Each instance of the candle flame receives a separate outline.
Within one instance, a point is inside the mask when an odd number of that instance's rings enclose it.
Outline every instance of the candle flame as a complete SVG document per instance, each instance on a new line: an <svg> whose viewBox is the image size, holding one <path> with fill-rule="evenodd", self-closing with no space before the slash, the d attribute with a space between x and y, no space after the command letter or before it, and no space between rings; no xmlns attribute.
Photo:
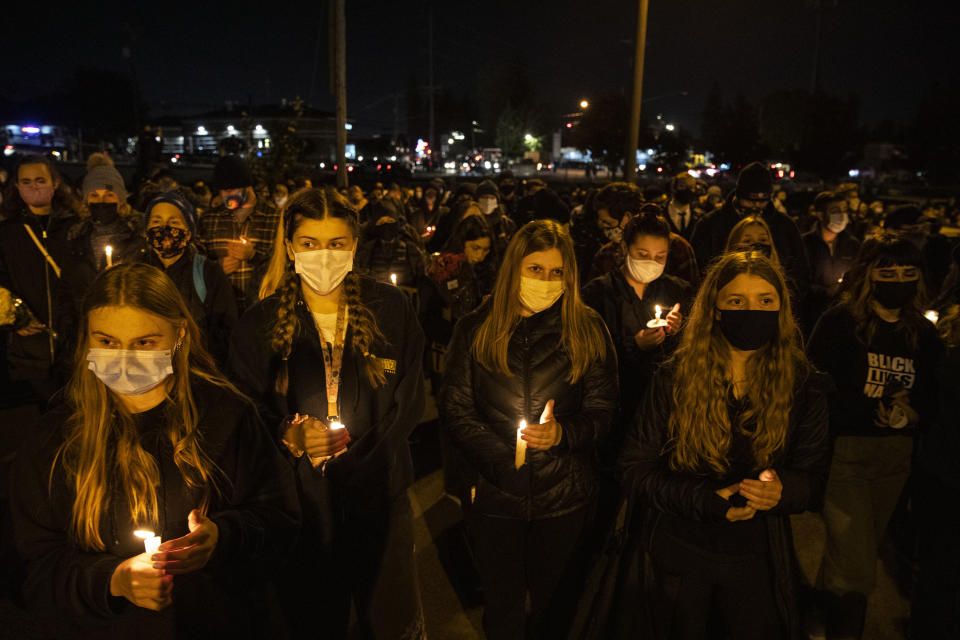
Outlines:
<svg viewBox="0 0 960 640"><path fill-rule="evenodd" d="M393 285L396 285L398 280L397 275L396 273L391 273L390 276L391 281Z"/></svg>
<svg viewBox="0 0 960 640"><path fill-rule="evenodd" d="M924 315L924 317L933 323L937 324L939 320L939 313L935 310L928 310Z"/></svg>
<svg viewBox="0 0 960 640"><path fill-rule="evenodd" d="M105 252L108 257L112 255L113 249L111 245L106 245L105 248Z"/></svg>
<svg viewBox="0 0 960 640"><path fill-rule="evenodd" d="M330 431L331 430L335 430L344 429L345 427L341 422L337 421L332 421L329 426Z"/></svg>
<svg viewBox="0 0 960 640"><path fill-rule="evenodd" d="M526 420L521 420L519 424L519 429L517 430L522 431L526 428L527 424Z"/></svg>
<svg viewBox="0 0 960 640"><path fill-rule="evenodd" d="M137 530L133 532L135 536L139 538L144 539L155 537L154 532L149 530Z"/></svg>
<svg viewBox="0 0 960 640"><path fill-rule="evenodd" d="M655 305L655 309L656 319L660 319L662 313L662 309L660 305Z"/></svg>

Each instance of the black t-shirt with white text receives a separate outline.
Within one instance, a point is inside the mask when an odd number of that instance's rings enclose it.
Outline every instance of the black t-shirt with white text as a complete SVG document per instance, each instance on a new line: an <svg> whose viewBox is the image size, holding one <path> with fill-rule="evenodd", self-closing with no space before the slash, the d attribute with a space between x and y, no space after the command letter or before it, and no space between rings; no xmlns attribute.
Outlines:
<svg viewBox="0 0 960 640"><path fill-rule="evenodd" d="M843 306L836 306L824 313L813 331L807 349L810 360L819 369L831 375L838 390L830 400L831 430L834 435L886 436L912 434L913 428L897 429L875 425L877 406L883 399L885 390L888 396L902 388L908 392L910 405L920 416L921 427L932 418L936 408L936 371L942 348L933 323L923 324L915 347L900 323L878 322L876 332L868 345L858 333L855 320Z"/></svg>

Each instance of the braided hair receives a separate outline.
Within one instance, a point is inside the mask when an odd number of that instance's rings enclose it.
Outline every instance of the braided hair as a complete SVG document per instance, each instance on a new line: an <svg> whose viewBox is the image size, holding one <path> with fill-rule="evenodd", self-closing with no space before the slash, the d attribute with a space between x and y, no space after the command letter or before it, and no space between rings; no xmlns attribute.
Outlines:
<svg viewBox="0 0 960 640"><path fill-rule="evenodd" d="M301 281L287 253L287 247L300 223L306 219L320 220L333 217L345 220L356 237L359 233L358 214L349 201L330 186L302 189L291 196L283 210L275 237L273 253L259 293L260 300L275 294L279 303L275 321L268 330L270 349L281 356L283 360L275 387L278 392L285 394L288 387L287 359L290 355L295 337L300 328L296 307L302 298ZM351 331L351 344L354 350L363 357L365 373L371 385L377 387L385 383L386 379L382 362L371 354L374 344L385 340L373 314L362 302L360 276L352 270L344 279L344 293L349 311L348 324Z"/></svg>

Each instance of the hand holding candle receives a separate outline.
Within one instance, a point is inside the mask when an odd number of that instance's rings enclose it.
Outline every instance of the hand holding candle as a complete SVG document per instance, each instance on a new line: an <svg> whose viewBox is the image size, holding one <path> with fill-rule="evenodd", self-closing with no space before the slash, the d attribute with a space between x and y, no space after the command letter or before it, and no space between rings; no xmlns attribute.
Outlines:
<svg viewBox="0 0 960 640"><path fill-rule="evenodd" d="M338 454L345 450L350 440L349 432L341 422L332 422L329 427L322 421L315 418L309 418L303 423L305 448L311 459L323 460Z"/></svg>
<svg viewBox="0 0 960 640"><path fill-rule="evenodd" d="M759 480L746 479L739 483L739 493L747 499L747 506L758 511L767 511L778 505L781 498L783 486L776 471L772 469L765 469L759 475Z"/></svg>
<svg viewBox="0 0 960 640"><path fill-rule="evenodd" d="M679 310L680 308L680 304L676 303L667 314L666 319L667 324L666 329L666 334L673 335L678 333L682 325L683 317Z"/></svg>
<svg viewBox="0 0 960 640"><path fill-rule="evenodd" d="M522 438L526 441L526 445L537 450L547 450L560 443L562 436L562 427L556 420L553 412L555 403L554 399L550 399L546 404L540 419L539 424L529 425L524 430Z"/></svg>
<svg viewBox="0 0 960 640"><path fill-rule="evenodd" d="M218 541L219 531L217 525L199 510L195 509L188 514L188 534L180 538L162 543L152 558L154 563L153 567L172 575L189 573L200 570L207 564L215 549Z"/></svg>

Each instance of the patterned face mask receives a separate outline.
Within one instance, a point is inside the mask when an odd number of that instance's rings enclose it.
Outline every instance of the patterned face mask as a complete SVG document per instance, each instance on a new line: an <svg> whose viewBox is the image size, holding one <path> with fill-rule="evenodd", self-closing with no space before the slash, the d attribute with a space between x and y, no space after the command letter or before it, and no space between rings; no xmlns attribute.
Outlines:
<svg viewBox="0 0 960 640"><path fill-rule="evenodd" d="M189 231L181 228L173 227L168 225L153 227L147 229L146 236L152 247L162 258L171 258L176 256L183 252L188 242Z"/></svg>

